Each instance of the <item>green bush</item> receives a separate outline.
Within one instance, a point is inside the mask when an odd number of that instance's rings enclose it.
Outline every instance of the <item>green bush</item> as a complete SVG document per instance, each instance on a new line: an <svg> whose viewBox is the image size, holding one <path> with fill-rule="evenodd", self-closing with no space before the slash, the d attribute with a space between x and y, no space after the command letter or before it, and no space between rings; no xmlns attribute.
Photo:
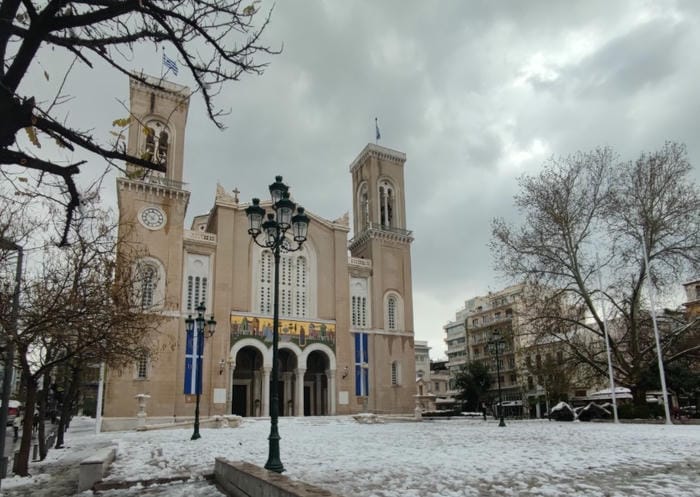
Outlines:
<svg viewBox="0 0 700 497"><path fill-rule="evenodd" d="M96 399L92 398L85 398L82 405L83 411L83 416L96 417Z"/></svg>
<svg viewBox="0 0 700 497"><path fill-rule="evenodd" d="M632 404L626 404L618 406L618 416L622 419L652 419L665 416L664 408L663 405L655 404L648 404L643 406L639 406Z"/></svg>

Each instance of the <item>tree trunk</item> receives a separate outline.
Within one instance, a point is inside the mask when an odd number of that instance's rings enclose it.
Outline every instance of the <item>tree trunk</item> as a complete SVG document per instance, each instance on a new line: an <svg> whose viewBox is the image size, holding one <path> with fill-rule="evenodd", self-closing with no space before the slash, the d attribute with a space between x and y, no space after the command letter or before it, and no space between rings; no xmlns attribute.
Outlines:
<svg viewBox="0 0 700 497"><path fill-rule="evenodd" d="M17 463L14 469L14 473L19 476L29 476L28 465L31 448L33 427L34 410L37 391L37 386L36 379L32 376L23 371L24 381L26 389L26 394L24 410L24 418L22 424L22 435Z"/></svg>
<svg viewBox="0 0 700 497"><path fill-rule="evenodd" d="M636 386L631 387L631 391L633 398L633 402L635 406L639 407L643 407L647 406L646 397L646 393L647 393L646 389Z"/></svg>
<svg viewBox="0 0 700 497"><path fill-rule="evenodd" d="M50 375L48 372L44 374L43 389L38 398L38 406L39 420L40 420L38 428L39 444L39 452L40 460L44 460L46 458L48 451L48 447L46 441L45 424L49 393Z"/></svg>
<svg viewBox="0 0 700 497"><path fill-rule="evenodd" d="M70 378L67 378L67 388L65 388L59 423L57 430L57 435L55 447L58 449L63 448L64 442L64 434L70 421L71 413L74 401L75 401L78 391L81 370L72 366Z"/></svg>

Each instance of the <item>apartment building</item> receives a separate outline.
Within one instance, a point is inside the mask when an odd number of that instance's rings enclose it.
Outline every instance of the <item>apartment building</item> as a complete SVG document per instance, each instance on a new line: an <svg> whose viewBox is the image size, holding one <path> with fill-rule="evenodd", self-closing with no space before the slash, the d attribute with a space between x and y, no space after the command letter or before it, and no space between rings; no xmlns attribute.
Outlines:
<svg viewBox="0 0 700 497"><path fill-rule="evenodd" d="M520 365L524 363L521 352L525 344L525 338L520 332L519 311L523 304L522 299L525 285L519 284L482 296L471 298L465 302L465 316L466 360L482 362L487 366L492 376L490 395L493 400L494 411L498 400L498 385L500 381L502 405L507 416L520 416L524 415L522 382L523 371ZM494 336L500 336L501 341L498 347L498 359L496 359Z"/></svg>
<svg viewBox="0 0 700 497"><path fill-rule="evenodd" d="M455 319L443 326L446 338L445 337L447 361L446 366L449 373L450 377L454 378L457 374L467 363L467 353L465 327L466 309L462 309L457 311Z"/></svg>

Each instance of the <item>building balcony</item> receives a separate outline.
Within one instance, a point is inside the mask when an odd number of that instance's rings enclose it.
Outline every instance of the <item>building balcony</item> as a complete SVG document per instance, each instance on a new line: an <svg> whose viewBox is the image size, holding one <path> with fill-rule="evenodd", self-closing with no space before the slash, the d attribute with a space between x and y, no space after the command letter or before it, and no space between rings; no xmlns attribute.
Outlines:
<svg viewBox="0 0 700 497"><path fill-rule="evenodd" d="M355 257L349 257L348 262L349 265L363 268L370 269L372 268L372 261L368 259L359 258Z"/></svg>
<svg viewBox="0 0 700 497"><path fill-rule="evenodd" d="M475 330L486 327L506 321L509 321L513 319L513 315L511 314L509 315L497 316L493 316L478 318L478 324L474 325L472 320L468 320L468 330ZM477 319L476 317L472 319Z"/></svg>
<svg viewBox="0 0 700 497"><path fill-rule="evenodd" d="M413 240L412 231L390 226L383 225L378 223L368 223L363 230L350 240L348 248L351 250L372 238L378 238L391 241L410 244Z"/></svg>
<svg viewBox="0 0 700 497"><path fill-rule="evenodd" d="M184 230L184 239L188 241L203 242L209 244L217 244L217 236L214 234L200 231L190 230Z"/></svg>

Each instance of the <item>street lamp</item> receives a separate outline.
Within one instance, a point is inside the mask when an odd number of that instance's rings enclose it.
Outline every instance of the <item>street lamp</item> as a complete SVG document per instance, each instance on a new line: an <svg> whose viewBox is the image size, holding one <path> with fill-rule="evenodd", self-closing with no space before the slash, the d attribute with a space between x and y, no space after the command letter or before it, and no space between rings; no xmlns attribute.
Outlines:
<svg viewBox="0 0 700 497"><path fill-rule="evenodd" d="M186 355L190 355L191 363L190 376L186 371L185 384L185 389L187 393L196 395L194 430L191 440L195 440L201 438L199 431L199 422L200 400L202 389L202 372L204 341L205 337L204 334L206 329L207 337L211 337L215 333L216 322L212 314L209 320L205 320L204 316L206 308L203 302L196 308L197 314L196 320L190 314L186 320L187 346Z"/></svg>
<svg viewBox="0 0 700 497"><path fill-rule="evenodd" d="M13 299L12 313L10 321L11 328L8 334L10 336L6 344L3 384L2 399L2 406L0 410L0 426L4 430L7 422L12 382L14 355L15 346L14 343L14 336L17 332L19 309L19 303L22 267L23 255L23 247L7 239L0 237L0 249L17 251L18 255L17 258L15 284ZM6 438L4 434L0 436L0 480L5 476L6 472L5 445L6 443Z"/></svg>
<svg viewBox="0 0 700 497"><path fill-rule="evenodd" d="M495 355L496 359L497 373L498 395L499 399L498 410L500 418L499 427L505 427L506 425L504 420L502 400L499 354L502 350L505 344L504 340L498 331L495 331L492 336L487 342L490 352Z"/></svg>
<svg viewBox="0 0 700 497"><path fill-rule="evenodd" d="M272 202L272 213L266 213L258 198L253 198L250 206L245 209L249 222L248 232L258 246L271 250L274 256L273 340L272 349L272 388L270 388L270 405L271 429L269 437L269 452L268 459L264 467L271 471L281 473L285 470L280 459L278 423L279 403L278 389L279 377L278 365L279 319L279 275L280 253L300 250L307 237L309 218L304 212L304 208L297 205L289 199L289 187L282 182L282 176L276 176L274 183L269 186ZM291 227L291 236L286 235ZM262 234L262 242L257 238ZM293 213L296 206L296 214Z"/></svg>

